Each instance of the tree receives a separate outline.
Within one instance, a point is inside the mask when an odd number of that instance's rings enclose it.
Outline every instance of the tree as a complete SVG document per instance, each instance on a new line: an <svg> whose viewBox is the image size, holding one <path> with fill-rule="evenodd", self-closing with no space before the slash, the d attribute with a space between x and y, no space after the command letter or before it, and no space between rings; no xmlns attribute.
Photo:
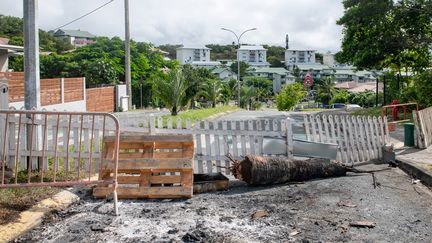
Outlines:
<svg viewBox="0 0 432 243"><path fill-rule="evenodd" d="M192 98L191 96L187 96L186 90L190 87L182 72L179 68L178 70L172 70L166 79L160 78L156 80L153 84L153 89L156 96L165 104L165 106L171 110L171 115L176 116L180 110L184 108Z"/></svg>
<svg viewBox="0 0 432 243"><path fill-rule="evenodd" d="M257 93L257 89L253 87L249 86L242 86L240 91L241 93L240 103L240 107L246 109L251 109L255 106L256 107L254 104L256 100Z"/></svg>
<svg viewBox="0 0 432 243"><path fill-rule="evenodd" d="M257 100L262 101L265 99L269 98L271 96L273 84L272 80L262 77L246 77L244 82L246 86L250 86L256 88L257 92Z"/></svg>
<svg viewBox="0 0 432 243"><path fill-rule="evenodd" d="M287 111L292 110L305 96L306 98L306 91L301 83L292 83L283 87L279 94L276 97L276 104L279 111Z"/></svg>
<svg viewBox="0 0 432 243"><path fill-rule="evenodd" d="M240 73L241 77L245 76L246 74L246 70L250 67L248 66L250 65L245 62L241 61L240 64ZM238 62L233 62L230 67L233 72L237 74L238 73L237 69L238 71Z"/></svg>
<svg viewBox="0 0 432 243"><path fill-rule="evenodd" d="M330 102L331 103L342 103L344 104L348 102L349 93L345 90L340 90L342 91L335 91L333 96Z"/></svg>
<svg viewBox="0 0 432 243"><path fill-rule="evenodd" d="M325 105L329 105L329 104L333 97L335 92L335 83L333 79L334 78L328 77L325 78L321 80L323 81L318 85L317 97L317 101L321 102Z"/></svg>
<svg viewBox="0 0 432 243"><path fill-rule="evenodd" d="M201 88L197 95L205 97L207 100L211 102L213 108L217 106L215 105L222 100L222 94L223 86L220 80L216 79L207 79L207 82L204 83Z"/></svg>
<svg viewBox="0 0 432 243"><path fill-rule="evenodd" d="M336 23L344 27L343 32L342 51L336 54L336 59L340 62L346 62L354 64L358 68L374 68L379 69L390 66L399 70L403 67L408 68L413 68L418 71L424 70L429 64L427 60L430 56L428 49L432 42L432 10L431 12L432 4L430 1L418 0L401 0L397 1L389 0L366 0L362 1L354 0L343 0L345 11L344 15Z"/></svg>
<svg viewBox="0 0 432 243"><path fill-rule="evenodd" d="M431 97L432 91L432 72L431 70L427 70L420 75L415 79L416 83L415 88L417 95L418 103L423 107L427 107L432 106L432 95Z"/></svg>

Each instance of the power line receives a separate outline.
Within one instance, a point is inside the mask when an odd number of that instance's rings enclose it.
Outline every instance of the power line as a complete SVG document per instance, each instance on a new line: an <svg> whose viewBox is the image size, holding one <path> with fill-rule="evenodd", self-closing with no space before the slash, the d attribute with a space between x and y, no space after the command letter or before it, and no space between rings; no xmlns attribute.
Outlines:
<svg viewBox="0 0 432 243"><path fill-rule="evenodd" d="M64 27L81 19L95 12L109 4L113 2L115 0L110 0L110 1L104 4L89 12L69 22L65 24L54 29L52 30L56 30Z"/></svg>

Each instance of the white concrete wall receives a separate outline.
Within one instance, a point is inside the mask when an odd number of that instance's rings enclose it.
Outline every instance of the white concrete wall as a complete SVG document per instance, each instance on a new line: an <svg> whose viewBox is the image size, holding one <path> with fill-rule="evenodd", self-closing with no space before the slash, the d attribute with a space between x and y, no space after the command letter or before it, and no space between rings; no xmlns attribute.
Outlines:
<svg viewBox="0 0 432 243"><path fill-rule="evenodd" d="M121 107L123 111L127 111L129 110L128 105L127 92L126 85L117 85L115 89L116 91L116 102L115 107L117 112L118 110L118 108Z"/></svg>
<svg viewBox="0 0 432 243"><path fill-rule="evenodd" d="M53 105L43 106L40 108L48 111L52 111L54 110L58 111L85 112L86 110L86 102L87 101L84 100L80 101L70 102L66 103ZM20 109L24 107L24 102L13 102L15 103L10 103L9 107L12 107L16 109Z"/></svg>
<svg viewBox="0 0 432 243"><path fill-rule="evenodd" d="M323 53L323 64L328 66L330 67L334 67L335 65L335 58L334 54L329 53L325 53L324 55Z"/></svg>

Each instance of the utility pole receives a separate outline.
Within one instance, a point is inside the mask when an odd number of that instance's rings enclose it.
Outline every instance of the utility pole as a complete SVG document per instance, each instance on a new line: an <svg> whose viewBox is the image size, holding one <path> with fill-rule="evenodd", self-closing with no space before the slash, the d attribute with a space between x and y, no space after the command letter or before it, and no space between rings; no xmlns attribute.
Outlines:
<svg viewBox="0 0 432 243"><path fill-rule="evenodd" d="M125 14L125 80L127 89L128 101L128 109L131 110L132 108L132 100L131 79L131 75L130 54L130 34L129 13L129 0L125 0L124 2Z"/></svg>
<svg viewBox="0 0 432 243"><path fill-rule="evenodd" d="M38 0L23 0L24 32L24 71L25 81L24 85L25 101L25 109L30 110L34 108L39 110L40 106L40 80L39 57L39 30L37 22L38 16L37 12L38 10Z"/></svg>

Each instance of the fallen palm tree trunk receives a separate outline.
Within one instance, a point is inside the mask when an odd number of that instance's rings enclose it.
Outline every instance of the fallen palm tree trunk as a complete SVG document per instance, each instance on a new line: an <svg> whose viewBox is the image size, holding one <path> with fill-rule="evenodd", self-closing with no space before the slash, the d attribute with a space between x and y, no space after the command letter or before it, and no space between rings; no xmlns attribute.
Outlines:
<svg viewBox="0 0 432 243"><path fill-rule="evenodd" d="M373 177L374 188L377 184L376 179L373 173L377 171L364 171L334 163L330 163L329 160L322 159L297 160L284 157L273 157L251 156L247 156L241 161L237 161L228 156L233 162L233 166L231 168L233 174L236 178L245 182L251 185L266 185L303 181L319 178L338 177L345 176L347 172L362 173L371 173Z"/></svg>

